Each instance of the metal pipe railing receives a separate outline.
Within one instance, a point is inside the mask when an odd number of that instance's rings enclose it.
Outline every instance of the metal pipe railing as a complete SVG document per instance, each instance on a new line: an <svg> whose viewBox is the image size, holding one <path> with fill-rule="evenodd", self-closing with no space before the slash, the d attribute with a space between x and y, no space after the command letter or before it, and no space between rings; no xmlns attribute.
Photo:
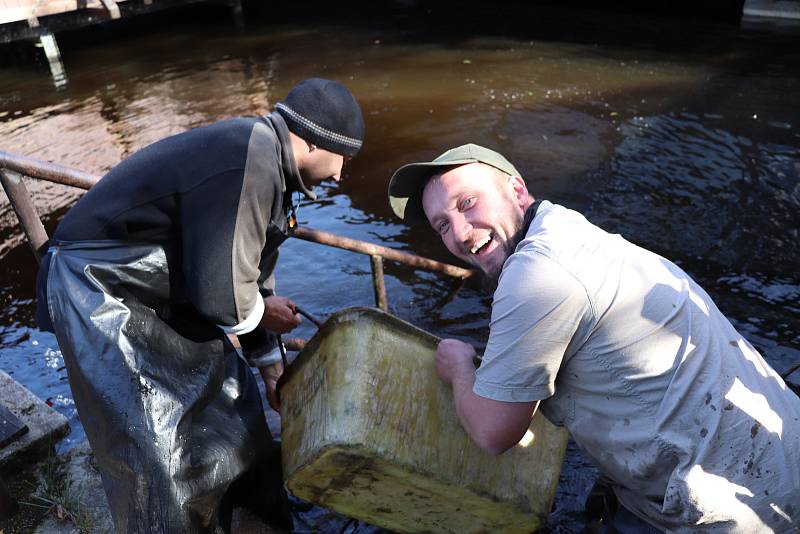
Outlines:
<svg viewBox="0 0 800 534"><path fill-rule="evenodd" d="M413 267L438 272L457 278L467 278L472 275L473 271L427 258L400 251L383 246L305 227L297 227L291 235L297 238L342 249L348 250L371 256L377 256Z"/></svg>
<svg viewBox="0 0 800 534"><path fill-rule="evenodd" d="M6 152L0 150L0 169L9 169L27 177L35 178L88 190L99 181L100 177L68 167Z"/></svg>
<svg viewBox="0 0 800 534"><path fill-rule="evenodd" d="M43 254L43 248L48 239L47 233L35 208L21 175L11 170L0 167L0 181L18 218L35 258L39 262Z"/></svg>
<svg viewBox="0 0 800 534"><path fill-rule="evenodd" d="M6 152L0 150L0 179L31 247L38 262L42 248L48 238L21 175L88 190L99 181L100 177L68 167ZM290 235L304 240L355 252L370 256L376 305L382 309L388 310L388 300L386 296L383 268L383 258L413 267L442 273L452 277L465 279L473 275L473 271L375 244L305 227L295 229Z"/></svg>

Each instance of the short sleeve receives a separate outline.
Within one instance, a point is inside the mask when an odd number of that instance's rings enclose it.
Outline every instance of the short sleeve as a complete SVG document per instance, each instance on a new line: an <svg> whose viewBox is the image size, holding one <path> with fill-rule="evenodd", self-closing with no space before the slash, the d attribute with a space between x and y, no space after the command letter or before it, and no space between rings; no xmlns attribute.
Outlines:
<svg viewBox="0 0 800 534"><path fill-rule="evenodd" d="M564 267L544 254L534 251L515 253L506 263L493 301L489 337L482 364L476 372L476 379L473 391L478 395L500 401L527 402L546 399L554 394L556 376L561 366L584 342L594 320L592 306L584 285Z"/></svg>

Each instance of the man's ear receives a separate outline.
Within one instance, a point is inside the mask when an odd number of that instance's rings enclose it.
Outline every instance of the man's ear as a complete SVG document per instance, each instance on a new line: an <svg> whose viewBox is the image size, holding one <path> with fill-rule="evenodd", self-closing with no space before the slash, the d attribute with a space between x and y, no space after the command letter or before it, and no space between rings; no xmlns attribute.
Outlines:
<svg viewBox="0 0 800 534"><path fill-rule="evenodd" d="M519 176L510 176L509 180L512 186L516 200L521 207L524 207L527 202L529 195L526 184L523 179Z"/></svg>

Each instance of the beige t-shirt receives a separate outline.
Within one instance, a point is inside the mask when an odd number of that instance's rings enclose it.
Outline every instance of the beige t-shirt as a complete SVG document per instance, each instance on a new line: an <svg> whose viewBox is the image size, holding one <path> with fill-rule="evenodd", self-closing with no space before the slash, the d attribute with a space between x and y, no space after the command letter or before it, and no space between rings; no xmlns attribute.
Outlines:
<svg viewBox="0 0 800 534"><path fill-rule="evenodd" d="M475 394L501 401L541 401L540 410L554 423L566 426L579 446L615 484L615 491L624 505L643 519L664 530L682 532L700 524L714 532L797 532L800 528L800 401L750 344L733 327L708 296L682 269L665 259L592 225L579 213L543 201L525 237L504 266L493 304L490 335L482 365L476 372Z"/></svg>

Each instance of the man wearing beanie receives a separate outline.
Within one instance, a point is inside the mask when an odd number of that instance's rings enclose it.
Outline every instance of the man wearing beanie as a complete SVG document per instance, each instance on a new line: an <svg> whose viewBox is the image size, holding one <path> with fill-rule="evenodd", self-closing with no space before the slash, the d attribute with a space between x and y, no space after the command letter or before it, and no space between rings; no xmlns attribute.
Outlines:
<svg viewBox="0 0 800 534"><path fill-rule="evenodd" d="M260 367L270 403L275 407L275 383L283 368L276 335L292 330L301 320L292 301L275 295L273 273L279 247L294 224L293 197L315 198L313 186L325 179L339 180L344 162L358 153L364 137L364 120L358 104L347 88L337 82L315 78L301 82L266 117L229 119L170 137L144 148L116 166L67 213L54 234L37 279L37 323L55 333L65 361L77 410L96 458L117 532L179 533L229 531L233 507L245 506L279 529L292 529L292 520L282 482L279 452L267 427L259 391L248 364ZM240 358L227 336L237 335L248 363Z"/></svg>

